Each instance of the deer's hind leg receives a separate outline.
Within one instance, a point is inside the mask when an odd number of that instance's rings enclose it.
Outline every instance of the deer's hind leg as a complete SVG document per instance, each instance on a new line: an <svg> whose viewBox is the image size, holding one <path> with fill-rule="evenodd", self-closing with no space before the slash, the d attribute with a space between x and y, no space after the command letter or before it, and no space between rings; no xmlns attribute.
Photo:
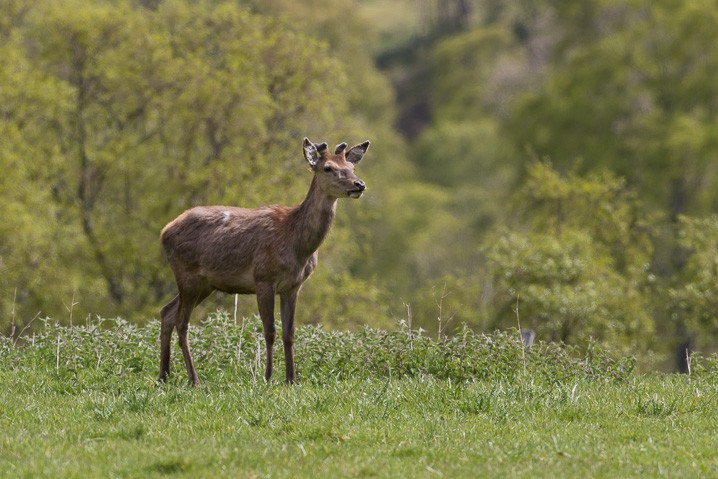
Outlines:
<svg viewBox="0 0 718 479"><path fill-rule="evenodd" d="M158 380L159 384L165 382L169 376L170 370L171 338L173 330L177 321L177 317L179 300L179 295L176 295L169 303L162 308L160 313L161 323L160 340L161 346L160 369Z"/></svg>
<svg viewBox="0 0 718 479"><path fill-rule="evenodd" d="M190 382L194 386L199 386L199 380L194 366L191 352L188 341L188 330L191 314L194 308L210 295L213 290L210 286L203 282L195 288L181 290L179 296L179 301L176 326L178 334L178 342L183 354L185 364Z"/></svg>

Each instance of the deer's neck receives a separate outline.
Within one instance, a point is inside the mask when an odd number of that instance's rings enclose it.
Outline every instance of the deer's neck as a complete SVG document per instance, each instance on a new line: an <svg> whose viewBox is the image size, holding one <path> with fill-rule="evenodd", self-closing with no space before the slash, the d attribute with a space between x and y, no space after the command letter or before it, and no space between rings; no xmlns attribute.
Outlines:
<svg viewBox="0 0 718 479"><path fill-rule="evenodd" d="M335 216L337 199L328 196L318 188L316 177L311 184L308 194L302 203L296 207L292 213L293 226L297 234L295 248L299 256L309 256L317 250L327 235L330 229Z"/></svg>

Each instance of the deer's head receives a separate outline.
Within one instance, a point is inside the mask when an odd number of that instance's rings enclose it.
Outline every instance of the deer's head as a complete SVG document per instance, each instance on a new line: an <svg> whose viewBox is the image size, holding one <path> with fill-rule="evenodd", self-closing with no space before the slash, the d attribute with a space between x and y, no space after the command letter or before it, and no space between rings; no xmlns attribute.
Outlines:
<svg viewBox="0 0 718 479"><path fill-rule="evenodd" d="M366 188L365 182L355 175L354 170L355 165L360 161L370 146L370 142L366 141L347 149L347 143L341 143L337 145L333 154L329 150L326 143L315 144L305 137L303 144L304 156L314 172L319 188L331 197L339 198L344 197L359 198Z"/></svg>

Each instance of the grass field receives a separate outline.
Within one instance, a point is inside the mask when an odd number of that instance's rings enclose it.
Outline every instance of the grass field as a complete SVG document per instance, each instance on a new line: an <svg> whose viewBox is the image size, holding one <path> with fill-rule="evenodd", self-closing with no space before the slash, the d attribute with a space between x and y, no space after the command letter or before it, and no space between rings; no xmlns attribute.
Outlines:
<svg viewBox="0 0 718 479"><path fill-rule="evenodd" d="M281 383L283 364L278 364L279 375L268 384L261 378L261 337L258 320L250 320L243 328L220 313L190 331L202 388L188 388L178 351L173 351L173 379L164 387L156 387L158 324L136 327L118 320L63 328L48 322L34 338L0 341L0 477L548 477L718 477L718 377L715 359L695 358L692 376L635 375L631 359L615 360L595 347L583 352L542 343L524 353L512 334L476 335L470 332L441 342L408 331L389 333L369 329L358 333L331 333L307 326L298 330L297 354L300 385L292 387Z"/></svg>

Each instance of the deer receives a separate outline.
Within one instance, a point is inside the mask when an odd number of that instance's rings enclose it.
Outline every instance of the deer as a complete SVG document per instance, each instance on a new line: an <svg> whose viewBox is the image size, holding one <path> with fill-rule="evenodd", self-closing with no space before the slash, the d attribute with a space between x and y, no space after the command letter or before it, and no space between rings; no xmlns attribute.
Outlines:
<svg viewBox="0 0 718 479"><path fill-rule="evenodd" d="M160 310L160 368L158 384L164 384L170 375L171 337L175 328L191 386L200 384L194 365L188 339L189 322L193 309L215 291L231 294L255 294L266 347L265 381L269 381L273 371L273 351L276 335L274 308L276 294L280 299L280 311L287 383L296 383L294 359L295 311L300 289L316 267L318 260L318 249L328 234L334 220L338 198L360 198L366 189L366 183L354 174L354 166L359 163L369 148L370 142L366 141L347 149L347 142L339 143L331 155L326 142L316 144L304 137L302 154L314 174L307 195L299 205L293 207L272 205L255 208L243 208L235 206L196 206L182 213L162 229L160 239L165 255L174 274L178 294Z"/></svg>

